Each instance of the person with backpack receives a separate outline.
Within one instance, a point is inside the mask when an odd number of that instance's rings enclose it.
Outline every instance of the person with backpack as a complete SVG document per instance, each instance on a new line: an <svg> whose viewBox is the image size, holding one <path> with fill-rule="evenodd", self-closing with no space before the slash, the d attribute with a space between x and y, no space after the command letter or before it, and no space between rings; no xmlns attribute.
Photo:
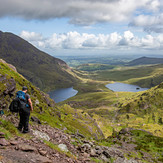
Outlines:
<svg viewBox="0 0 163 163"><path fill-rule="evenodd" d="M19 120L18 130L22 132L23 129L23 133L28 133L29 131L29 123L30 111L33 111L32 101L31 101L29 93L28 95L27 92L28 90L26 86L23 86L22 89L22 91L18 91L17 93L17 97L19 100L19 108L20 122Z"/></svg>

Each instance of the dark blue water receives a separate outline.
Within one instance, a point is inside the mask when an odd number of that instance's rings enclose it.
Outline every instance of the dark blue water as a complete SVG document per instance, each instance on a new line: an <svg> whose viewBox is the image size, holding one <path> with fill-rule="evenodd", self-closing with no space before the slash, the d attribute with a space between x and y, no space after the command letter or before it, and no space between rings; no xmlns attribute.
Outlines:
<svg viewBox="0 0 163 163"><path fill-rule="evenodd" d="M115 92L136 92L148 90L150 88L142 88L136 85L127 84L123 83L115 82L117 83L107 84L106 87Z"/></svg>
<svg viewBox="0 0 163 163"><path fill-rule="evenodd" d="M64 88L55 90L48 93L50 95L50 99L51 98L57 103L65 100L76 95L78 92L78 91L73 89L73 87L69 87L71 88Z"/></svg>

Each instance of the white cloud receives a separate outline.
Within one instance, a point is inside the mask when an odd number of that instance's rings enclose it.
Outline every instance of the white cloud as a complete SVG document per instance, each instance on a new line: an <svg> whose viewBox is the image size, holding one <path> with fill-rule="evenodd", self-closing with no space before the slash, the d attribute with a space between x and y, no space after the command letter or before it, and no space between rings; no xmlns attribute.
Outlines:
<svg viewBox="0 0 163 163"><path fill-rule="evenodd" d="M0 0L0 17L8 16L17 17L28 19L36 19L43 20L41 19L62 18L69 18L69 22L73 24L84 25L90 25L95 23L104 22L113 22L130 21L136 11L140 11L140 14L145 11L154 12L158 11L160 7L160 0L142 0L138 2L137 0L33 0L22 0L24 1L18 0Z"/></svg>
<svg viewBox="0 0 163 163"><path fill-rule="evenodd" d="M163 34L157 35L158 36L146 35L147 36L141 38L137 37L130 31L125 31L122 36L116 32L105 35L103 34L97 34L99 35L85 33L81 34L75 31L61 34L58 34L54 33L51 37L47 38L45 38L40 34L34 32L22 31L23 32L19 35L23 38L27 40L39 48L44 49L50 49L54 51L60 49L70 49L70 50L74 49L79 50L77 49L94 50L99 50L97 49L104 50L128 50L128 49L139 52L141 50L146 49L153 50L158 49L162 49L163 47Z"/></svg>
<svg viewBox="0 0 163 163"><path fill-rule="evenodd" d="M135 18L131 24L136 26L140 26L145 27L157 25L163 25L163 13L158 16L143 15L139 15L139 16Z"/></svg>
<svg viewBox="0 0 163 163"><path fill-rule="evenodd" d="M20 36L26 40L31 41L31 42L34 41L38 41L43 39L41 34L33 32L23 31L22 31L20 35Z"/></svg>

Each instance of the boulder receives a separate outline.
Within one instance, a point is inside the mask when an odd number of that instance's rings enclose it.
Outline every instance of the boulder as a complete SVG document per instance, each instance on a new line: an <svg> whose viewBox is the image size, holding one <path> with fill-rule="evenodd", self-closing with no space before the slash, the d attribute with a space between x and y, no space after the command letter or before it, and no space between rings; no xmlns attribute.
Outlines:
<svg viewBox="0 0 163 163"><path fill-rule="evenodd" d="M95 149L96 149L96 153L97 155L101 155L103 151L101 146L96 146Z"/></svg>
<svg viewBox="0 0 163 163"><path fill-rule="evenodd" d="M90 153L91 152L91 148L90 144L83 144L81 147L81 151L83 152Z"/></svg>
<svg viewBox="0 0 163 163"><path fill-rule="evenodd" d="M132 128L123 128L125 129L121 129L119 132L119 134L123 134L123 135L127 134L131 134L131 132L130 131L134 129Z"/></svg>
<svg viewBox="0 0 163 163"><path fill-rule="evenodd" d="M106 150L103 151L103 156L104 154L106 158L110 158L111 157L108 151Z"/></svg>
<svg viewBox="0 0 163 163"><path fill-rule="evenodd" d="M20 144L15 148L18 150L20 150L28 152L34 152L38 150L34 147L30 145L26 144L22 143L24 144Z"/></svg>
<svg viewBox="0 0 163 163"><path fill-rule="evenodd" d="M2 132L0 132L0 138L4 138L5 136L6 135Z"/></svg>
<svg viewBox="0 0 163 163"><path fill-rule="evenodd" d="M35 101L35 105L39 105L39 100L37 98Z"/></svg>
<svg viewBox="0 0 163 163"><path fill-rule="evenodd" d="M47 153L47 151L43 150L39 150L39 153L43 156L45 156Z"/></svg>
<svg viewBox="0 0 163 163"><path fill-rule="evenodd" d="M91 149L90 156L93 157L98 157L97 153L96 155L96 150L95 149Z"/></svg>
<svg viewBox="0 0 163 163"><path fill-rule="evenodd" d="M39 130L33 130L33 135L35 135L37 139L38 138L41 139L39 138L49 141L50 139L50 138L46 133L38 131Z"/></svg>
<svg viewBox="0 0 163 163"><path fill-rule="evenodd" d="M67 152L69 151L66 145L64 144L59 144L58 146L62 151Z"/></svg>
<svg viewBox="0 0 163 163"><path fill-rule="evenodd" d="M31 120L34 122L39 123L37 124L41 124L41 122L37 117L33 116L31 116Z"/></svg>
<svg viewBox="0 0 163 163"><path fill-rule="evenodd" d="M11 143L9 144L13 145L17 145L18 143L18 141L13 141L15 140L9 142Z"/></svg>
<svg viewBox="0 0 163 163"><path fill-rule="evenodd" d="M0 145L3 146L8 146L10 144L5 138L1 138L0 141Z"/></svg>

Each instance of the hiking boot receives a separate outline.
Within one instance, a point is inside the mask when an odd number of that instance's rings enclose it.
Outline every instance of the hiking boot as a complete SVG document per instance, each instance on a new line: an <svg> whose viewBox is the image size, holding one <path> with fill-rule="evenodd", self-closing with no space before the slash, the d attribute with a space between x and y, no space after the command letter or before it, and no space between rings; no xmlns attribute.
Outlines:
<svg viewBox="0 0 163 163"><path fill-rule="evenodd" d="M25 133L23 134L28 133L31 131L27 130L29 131L24 131L21 133Z"/></svg>
<svg viewBox="0 0 163 163"><path fill-rule="evenodd" d="M22 128L18 127L16 128L21 132L22 132Z"/></svg>

